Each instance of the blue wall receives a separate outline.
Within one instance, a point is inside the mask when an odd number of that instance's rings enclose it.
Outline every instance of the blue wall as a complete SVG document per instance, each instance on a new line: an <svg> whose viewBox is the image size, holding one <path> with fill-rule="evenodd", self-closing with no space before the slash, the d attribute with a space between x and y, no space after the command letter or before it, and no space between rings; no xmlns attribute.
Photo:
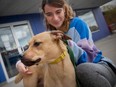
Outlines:
<svg viewBox="0 0 116 87"><path fill-rule="evenodd" d="M26 15L18 15L14 16L0 17L0 24L3 23L7 23L20 21L29 20L30 23L34 34L41 33L39 32L45 31L44 23L43 19L43 15L41 14L30 14ZM103 15L100 9L101 8L97 8L93 10L94 15L96 19L97 23L99 27L99 31L92 33L93 37L94 42L95 41L105 37L109 35L110 33L107 25Z"/></svg>
<svg viewBox="0 0 116 87"><path fill-rule="evenodd" d="M110 33L109 28L108 30L108 25L107 25L104 17L102 13L100 8L97 8L93 10L94 15L96 19L97 23L99 27L99 31L91 33L93 34L93 40L95 41L105 37L109 35Z"/></svg>
<svg viewBox="0 0 116 87"><path fill-rule="evenodd" d="M26 15L22 15L10 16L0 17L0 24L13 22L17 22L27 20L30 22L34 35L35 34L39 33L45 30L43 19L43 15L41 14L30 14Z"/></svg>
<svg viewBox="0 0 116 87"><path fill-rule="evenodd" d="M5 75L4 74L3 69L1 65L1 62L0 64L0 83L6 81Z"/></svg>

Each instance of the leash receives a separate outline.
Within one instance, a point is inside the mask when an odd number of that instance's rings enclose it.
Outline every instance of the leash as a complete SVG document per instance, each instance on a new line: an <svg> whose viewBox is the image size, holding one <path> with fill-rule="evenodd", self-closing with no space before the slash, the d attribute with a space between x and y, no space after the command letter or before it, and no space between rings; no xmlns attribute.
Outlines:
<svg viewBox="0 0 116 87"><path fill-rule="evenodd" d="M78 80L77 71L75 61L74 55L72 50L68 44L67 40L64 40L63 39L64 43L66 43L68 51L70 58L75 70L76 79L77 87L80 87L80 84Z"/></svg>

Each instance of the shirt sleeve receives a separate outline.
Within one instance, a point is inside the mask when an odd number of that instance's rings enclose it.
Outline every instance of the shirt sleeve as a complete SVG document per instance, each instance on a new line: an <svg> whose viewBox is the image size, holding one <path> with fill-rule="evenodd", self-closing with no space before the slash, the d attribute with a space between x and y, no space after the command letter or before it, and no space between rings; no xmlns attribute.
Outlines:
<svg viewBox="0 0 116 87"><path fill-rule="evenodd" d="M70 40L68 40L68 44L71 48L73 52L75 59L75 61L76 65L77 65L81 63L87 62L87 56L86 52L77 45L74 41Z"/></svg>

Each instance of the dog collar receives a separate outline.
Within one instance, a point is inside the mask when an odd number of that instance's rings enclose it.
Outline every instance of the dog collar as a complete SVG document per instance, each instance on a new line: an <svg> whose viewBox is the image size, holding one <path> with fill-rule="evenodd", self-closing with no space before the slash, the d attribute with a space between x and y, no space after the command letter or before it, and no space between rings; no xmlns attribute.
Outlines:
<svg viewBox="0 0 116 87"><path fill-rule="evenodd" d="M59 57L53 61L49 63L52 64L56 64L63 60L64 59L66 55L66 51L64 52L59 56L61 57Z"/></svg>

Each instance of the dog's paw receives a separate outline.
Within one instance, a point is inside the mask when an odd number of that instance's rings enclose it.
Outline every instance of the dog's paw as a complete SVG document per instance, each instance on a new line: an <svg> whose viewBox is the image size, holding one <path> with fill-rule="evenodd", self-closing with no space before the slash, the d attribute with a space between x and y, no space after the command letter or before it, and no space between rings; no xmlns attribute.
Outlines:
<svg viewBox="0 0 116 87"><path fill-rule="evenodd" d="M18 76L17 74L14 82L16 83L14 84L16 84L20 82L23 78L22 74L18 74Z"/></svg>

